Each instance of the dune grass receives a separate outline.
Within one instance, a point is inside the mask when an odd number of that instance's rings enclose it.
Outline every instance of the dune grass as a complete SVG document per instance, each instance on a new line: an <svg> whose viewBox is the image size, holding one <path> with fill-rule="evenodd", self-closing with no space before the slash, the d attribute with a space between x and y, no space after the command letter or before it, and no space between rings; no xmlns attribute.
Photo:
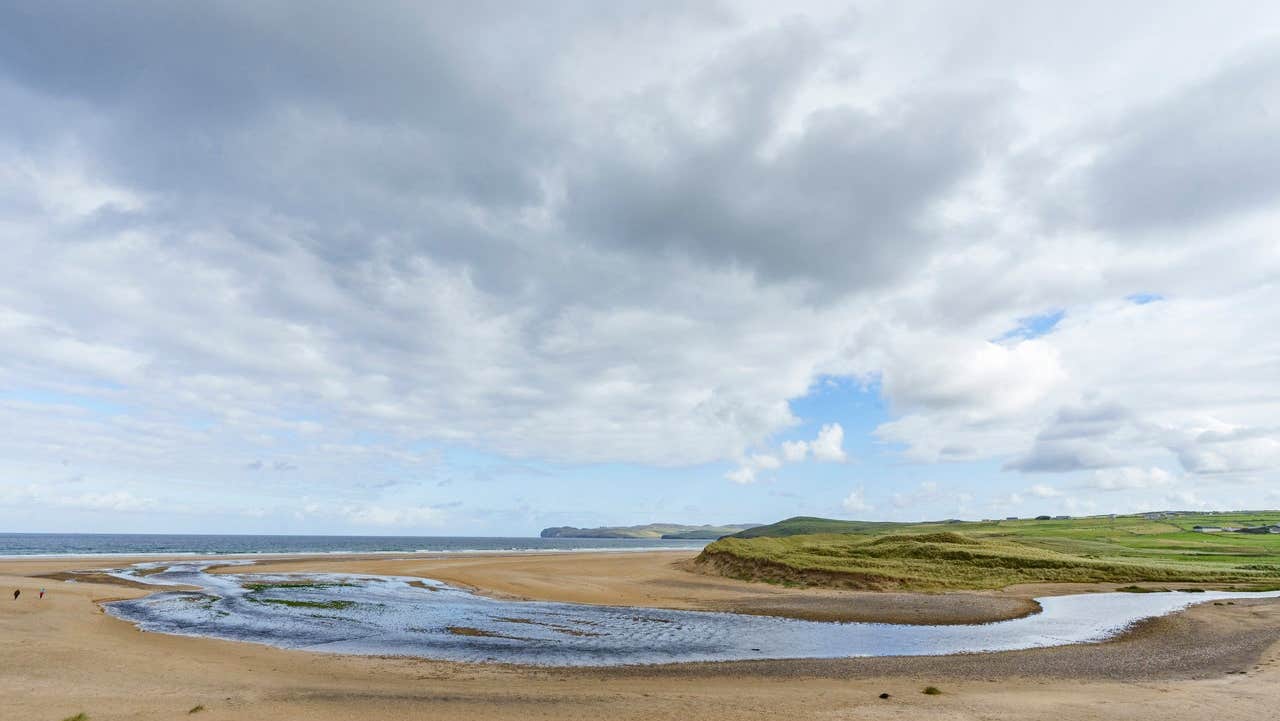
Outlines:
<svg viewBox="0 0 1280 721"><path fill-rule="evenodd" d="M807 518L792 519L719 540L706 548L697 561L703 568L733 577L787 584L877 589L988 589L1029 582L1204 583L1254 589L1280 587L1280 534L1192 533L1194 525L1243 526L1280 522L1280 512L1202 516L1189 515L1155 521L1136 516L1033 521L949 522L913 524L849 522ZM826 529L824 533L805 533L814 529Z"/></svg>
<svg viewBox="0 0 1280 721"><path fill-rule="evenodd" d="M81 712L71 716L67 717L62 721L89 721L89 717L85 712Z"/></svg>

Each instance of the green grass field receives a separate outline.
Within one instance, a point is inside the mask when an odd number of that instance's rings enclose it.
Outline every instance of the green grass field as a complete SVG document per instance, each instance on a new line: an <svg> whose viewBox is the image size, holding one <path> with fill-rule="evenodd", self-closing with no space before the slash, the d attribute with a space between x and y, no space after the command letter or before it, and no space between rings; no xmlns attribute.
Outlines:
<svg viewBox="0 0 1280 721"><path fill-rule="evenodd" d="M1026 582L1205 583L1238 588L1280 588L1280 534L1199 533L1192 530L1196 525L1241 527L1280 524L1280 512L1263 512L1177 516L1153 521L1140 516L1074 518L1068 520L905 523L877 523L800 517L745 531L710 544L699 557L700 566L728 576L788 584L878 589L990 589Z"/></svg>

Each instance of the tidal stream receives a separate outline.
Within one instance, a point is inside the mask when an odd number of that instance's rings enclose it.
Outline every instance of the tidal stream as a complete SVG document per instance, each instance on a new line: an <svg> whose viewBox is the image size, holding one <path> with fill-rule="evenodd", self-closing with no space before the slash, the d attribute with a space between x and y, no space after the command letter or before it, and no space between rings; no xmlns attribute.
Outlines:
<svg viewBox="0 0 1280 721"><path fill-rule="evenodd" d="M955 654L1000 651L1103 641L1144 619L1165 615L1201 602L1280 597L1280 592L1216 592L1100 593L1040 598L1041 612L1024 618L978 625L913 625L821 622L726 613L501 600L484 597L428 579L340 574L208 574L209 562L143 564L115 572L117 576L160 586L178 584L199 587L200 591L162 591L142 598L105 604L107 612L146 631L253 642L284 648L344 654L398 655L467 662L489 662L558 666L597 666L762 659Z"/></svg>

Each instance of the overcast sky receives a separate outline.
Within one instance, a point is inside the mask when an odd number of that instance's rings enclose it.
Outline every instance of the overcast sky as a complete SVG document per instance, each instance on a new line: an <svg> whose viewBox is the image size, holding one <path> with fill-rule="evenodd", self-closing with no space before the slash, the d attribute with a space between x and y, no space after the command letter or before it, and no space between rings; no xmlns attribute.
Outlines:
<svg viewBox="0 0 1280 721"><path fill-rule="evenodd" d="M797 514L892 520L1280 505L1280 7L1265 3L963 2L763 3L617 2L0 2L0 530L531 534L548 525L770 521Z"/></svg>

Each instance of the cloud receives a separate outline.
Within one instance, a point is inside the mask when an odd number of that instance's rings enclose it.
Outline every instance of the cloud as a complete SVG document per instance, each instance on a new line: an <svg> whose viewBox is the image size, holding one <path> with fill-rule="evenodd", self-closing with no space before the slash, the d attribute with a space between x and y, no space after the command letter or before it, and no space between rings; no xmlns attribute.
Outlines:
<svg viewBox="0 0 1280 721"><path fill-rule="evenodd" d="M114 491L105 493L89 493L72 496L61 496L53 499L54 505L85 510L106 510L118 512L129 512L145 510L154 507L155 503L152 499L138 497L126 491Z"/></svg>
<svg viewBox="0 0 1280 721"><path fill-rule="evenodd" d="M949 460L941 451L948 445L971 449L966 458L1005 458L1006 469L1024 472L1058 473L1111 468L1144 467L1175 460L1194 475L1275 469L1274 434L1251 395L1264 381L1267 355L1275 350L1261 326L1272 288L1260 286L1139 305L1119 299L1078 306L1049 334L1037 339L1055 359L1061 372L1057 382L1019 404L976 396L968 402L941 401L937 395L913 408L912 412L877 429L880 439L905 445L908 456L931 461ZM1178 337L1188 328L1196 328L1196 341L1189 346ZM1237 428L1243 435L1217 436Z"/></svg>
<svg viewBox="0 0 1280 721"><path fill-rule="evenodd" d="M837 422L823 425L816 439L809 444L809 449L815 459L820 461L835 462L842 462L846 460L847 456L843 448L844 433L842 426Z"/></svg>
<svg viewBox="0 0 1280 721"><path fill-rule="evenodd" d="M1181 490L1169 493L1166 497L1167 501L1175 506L1175 510L1206 509L1213 505L1202 499L1193 490Z"/></svg>
<svg viewBox="0 0 1280 721"><path fill-rule="evenodd" d="M1046 484L1035 484L1028 489L1028 493L1038 498L1053 498L1063 496L1062 492L1053 487Z"/></svg>
<svg viewBox="0 0 1280 721"><path fill-rule="evenodd" d="M749 39L675 93L697 97L702 111L720 120L712 133L692 125L704 117L672 115L667 107L635 109L621 136L606 135L596 142L616 152L598 154L569 172L566 214L571 229L646 254L657 248L714 267L736 264L771 282L799 281L839 292L884 284L910 269L909 262L938 241L927 226L935 205L978 167L983 147L998 131L992 98L983 94L923 93L874 112L843 107L827 107L806 116L797 130L779 137L772 121L788 109L787 100L814 70L809 60L822 44L809 28L787 24ZM633 124L644 124L645 132L635 134Z"/></svg>
<svg viewBox="0 0 1280 721"><path fill-rule="evenodd" d="M94 491L72 494L62 493L55 489L35 484L22 486L0 487L0 497L6 504L55 510L94 511L105 511L117 513L129 513L151 510L157 507L156 499L138 496L127 490Z"/></svg>
<svg viewBox="0 0 1280 721"><path fill-rule="evenodd" d="M848 513L854 514L869 511L875 508L867 502L862 487L852 491L841 502L841 507Z"/></svg>
<svg viewBox="0 0 1280 721"><path fill-rule="evenodd" d="M784 459L788 462L799 462L804 460L807 456L809 452L809 444L805 441L800 440L796 441L785 441L781 444L781 448Z"/></svg>
<svg viewBox="0 0 1280 721"><path fill-rule="evenodd" d="M923 338L903 345L891 370L882 377L885 393L895 406L904 410L921 409L959 409L993 415L1009 415L1018 413L1046 397L1066 376L1053 345L1036 340L1025 340L1009 345L991 342L967 342L949 339Z"/></svg>
<svg viewBox="0 0 1280 721"><path fill-rule="evenodd" d="M1081 180L1098 223L1135 230L1201 223L1269 204L1280 188L1280 125L1276 121L1273 104L1280 85L1280 51L1269 47L1225 66L1205 79L1131 112L1105 128L1098 160L1087 167ZM1222 108L1234 109L1225 115Z"/></svg>
<svg viewBox="0 0 1280 721"><path fill-rule="evenodd" d="M784 460L791 463L801 462L812 456L814 460L829 462L843 462L847 460L847 455L843 447L844 434L843 427L838 423L828 423L821 427L815 439L811 441L796 440L782 442L780 446Z"/></svg>
<svg viewBox="0 0 1280 721"><path fill-rule="evenodd" d="M1027 455L1013 460L1006 464L1005 468L1029 472L1062 472L1115 466L1118 460L1105 448L1093 444L1077 442L1037 442Z"/></svg>
<svg viewBox="0 0 1280 721"><path fill-rule="evenodd" d="M814 441L785 441L780 444L782 458L772 454L755 454L742 461L738 467L727 473L725 477L736 483L747 484L755 482L759 471L776 470L786 463L801 463L811 456L815 461L832 462L843 462L847 460L847 455L843 448L843 427L838 423L830 423L822 425Z"/></svg>
<svg viewBox="0 0 1280 721"><path fill-rule="evenodd" d="M1174 443L1173 447L1182 466L1190 472L1201 474L1216 474L1269 469L1280 467L1280 432L1273 428L1243 427L1214 422L1211 429L1202 431Z"/></svg>
<svg viewBox="0 0 1280 721"><path fill-rule="evenodd" d="M1095 471L1091 476L1087 484L1089 488L1105 491L1115 491L1156 488L1171 485L1174 480L1173 476L1162 468L1156 467L1145 468L1123 467Z"/></svg>
<svg viewBox="0 0 1280 721"><path fill-rule="evenodd" d="M357 526L386 527L429 527L439 525L445 517L444 511L438 508L428 506L386 507L371 505L360 505L341 508L340 516L348 522Z"/></svg>
<svg viewBox="0 0 1280 721"><path fill-rule="evenodd" d="M754 483L757 479L757 474L762 471L776 470L782 465L781 461L775 456L767 454L755 454L744 460L736 469L726 473L726 478L738 484L747 484Z"/></svg>

